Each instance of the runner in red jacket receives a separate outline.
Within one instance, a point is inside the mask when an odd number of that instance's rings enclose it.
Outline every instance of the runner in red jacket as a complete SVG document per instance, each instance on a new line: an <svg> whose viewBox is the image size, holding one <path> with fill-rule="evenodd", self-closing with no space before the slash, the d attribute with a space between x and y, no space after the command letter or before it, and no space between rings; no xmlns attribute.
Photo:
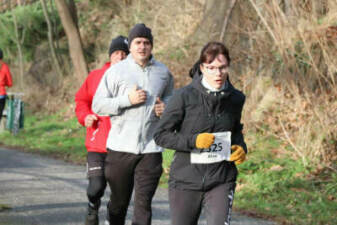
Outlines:
<svg viewBox="0 0 337 225"><path fill-rule="evenodd" d="M101 79L108 68L112 65L124 59L129 52L126 38L122 36L119 36L112 40L109 50L110 63L109 61L101 68L90 72L87 78L78 91L75 96L76 107L75 110L79 123L87 128L85 145L88 151L87 160L87 172L89 183L87 190L87 194L89 202L88 207L88 211L85 224L88 225L99 225L98 216L98 212L100 205L100 200L104 193L107 183L104 176L104 164L107 152L106 147L106 142L110 127L110 118L107 116L103 117L99 116L92 112L91 108L92 100Z"/></svg>
<svg viewBox="0 0 337 225"><path fill-rule="evenodd" d="M13 86L12 85L12 79L9 67L8 66L2 59L3 59L3 53L1 49L0 50L0 122L1 120L3 111L5 104L7 94L6 91L6 86L9 87Z"/></svg>

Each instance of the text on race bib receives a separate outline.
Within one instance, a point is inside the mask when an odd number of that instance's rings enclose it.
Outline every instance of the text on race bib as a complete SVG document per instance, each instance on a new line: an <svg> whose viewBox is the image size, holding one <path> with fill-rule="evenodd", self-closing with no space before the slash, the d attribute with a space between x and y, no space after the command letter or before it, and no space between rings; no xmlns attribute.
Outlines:
<svg viewBox="0 0 337 225"><path fill-rule="evenodd" d="M207 164L219 162L227 160L228 162L230 157L231 151L231 132L220 132L218 133L212 133L215 137L215 141L214 142L209 148L205 149L196 149L191 152L191 163L194 164Z"/></svg>

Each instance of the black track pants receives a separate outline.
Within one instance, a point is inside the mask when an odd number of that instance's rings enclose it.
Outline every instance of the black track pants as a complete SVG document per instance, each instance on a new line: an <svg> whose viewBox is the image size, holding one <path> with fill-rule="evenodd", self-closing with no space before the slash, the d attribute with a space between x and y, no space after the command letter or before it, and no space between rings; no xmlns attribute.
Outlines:
<svg viewBox="0 0 337 225"><path fill-rule="evenodd" d="M207 225L229 225L231 217L231 212L234 195L235 183L226 183L217 186L206 192L200 191L182 190L171 188L169 190L169 199L171 215L171 225L197 225L198 221L201 211L202 207L204 207L207 223Z"/></svg>
<svg viewBox="0 0 337 225"><path fill-rule="evenodd" d="M134 211L132 223L134 225L150 225L152 216L151 202L159 182L162 171L162 153L157 153L143 154L137 155L130 153L126 153L114 151L108 151L108 155L106 159L105 170L105 174L111 190L110 202L108 206L110 221L110 225L125 225L125 217L134 186Z"/></svg>
<svg viewBox="0 0 337 225"><path fill-rule="evenodd" d="M2 116L5 105L6 99L4 98L2 99L0 99L0 122L2 117Z"/></svg>
<svg viewBox="0 0 337 225"><path fill-rule="evenodd" d="M89 184L87 190L87 194L89 202L96 206L99 206L100 200L104 193L107 183L104 174L104 169L105 159L107 155L106 153L90 152L88 152L87 159L88 164L87 165L87 176L88 174Z"/></svg>

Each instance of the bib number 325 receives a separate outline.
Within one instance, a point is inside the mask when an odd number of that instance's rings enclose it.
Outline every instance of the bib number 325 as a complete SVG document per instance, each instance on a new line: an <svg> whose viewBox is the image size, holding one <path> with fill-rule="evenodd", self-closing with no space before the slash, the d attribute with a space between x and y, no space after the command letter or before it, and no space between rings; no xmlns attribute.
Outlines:
<svg viewBox="0 0 337 225"><path fill-rule="evenodd" d="M207 164L219 162L227 160L228 161L230 157L231 151L230 152L231 142L231 132L222 132L218 133L212 133L215 137L215 141L214 142L209 148L205 149L196 149L191 152L191 163L196 164Z"/></svg>
<svg viewBox="0 0 337 225"><path fill-rule="evenodd" d="M218 142L220 143L214 143L207 149L202 149L200 150L201 154L203 152L219 152L223 150L222 143L223 142Z"/></svg>

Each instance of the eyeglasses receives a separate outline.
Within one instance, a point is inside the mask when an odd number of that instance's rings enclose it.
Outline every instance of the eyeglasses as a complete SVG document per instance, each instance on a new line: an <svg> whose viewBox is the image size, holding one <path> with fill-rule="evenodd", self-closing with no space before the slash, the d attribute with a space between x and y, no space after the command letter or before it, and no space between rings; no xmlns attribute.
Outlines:
<svg viewBox="0 0 337 225"><path fill-rule="evenodd" d="M229 67L228 65L220 66L222 67L208 66L204 65L204 67L207 73L211 75L217 75L218 73L222 74L228 72Z"/></svg>

